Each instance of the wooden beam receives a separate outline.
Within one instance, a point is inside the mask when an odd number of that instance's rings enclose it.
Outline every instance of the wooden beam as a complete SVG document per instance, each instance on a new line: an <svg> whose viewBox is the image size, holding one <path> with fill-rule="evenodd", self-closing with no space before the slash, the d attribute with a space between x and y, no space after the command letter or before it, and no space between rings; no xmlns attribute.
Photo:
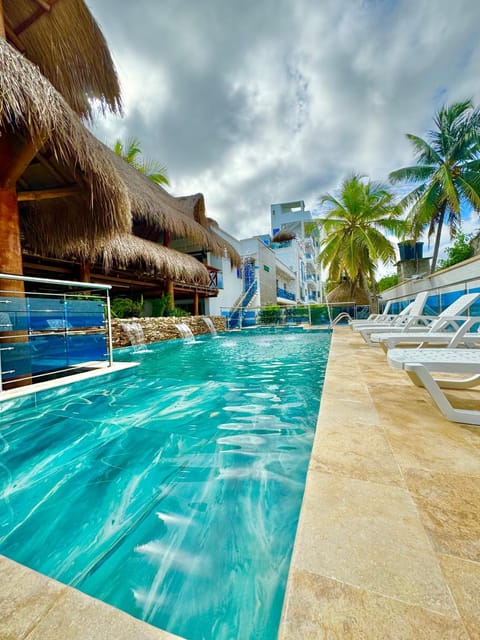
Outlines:
<svg viewBox="0 0 480 640"><path fill-rule="evenodd" d="M38 150L38 146L32 140L28 140L16 154L12 158L10 149L7 140L3 145L4 135L0 139L0 165L3 169L0 174L0 187L8 189L16 187L16 183L32 160L35 156Z"/></svg>
<svg viewBox="0 0 480 640"><path fill-rule="evenodd" d="M62 182L71 182L71 177L67 177L66 171L62 171L61 168L57 168L50 160L44 153L38 153L36 157L39 163L43 165L54 177ZM80 185L86 188L90 189L90 187L79 173L77 173L76 180Z"/></svg>
<svg viewBox="0 0 480 640"><path fill-rule="evenodd" d="M6 32L4 14L3 4L3 0L0 0L0 37L4 39L6 39Z"/></svg>
<svg viewBox="0 0 480 640"><path fill-rule="evenodd" d="M75 185L74 186L64 187L41 190L19 191L17 194L18 202L35 201L60 198L71 196L83 191L82 187Z"/></svg>
<svg viewBox="0 0 480 640"><path fill-rule="evenodd" d="M34 262L29 262L28 259L24 259L23 264L23 268L26 275L31 275L34 273L41 276L41 272L50 272L57 273L68 274L72 275L73 280L73 271L71 267L63 267L58 265L54 265L42 264Z"/></svg>
<svg viewBox="0 0 480 640"><path fill-rule="evenodd" d="M21 53L25 53L26 49L24 45L14 32L13 28L6 18L4 18L5 24L5 29L7 38Z"/></svg>
<svg viewBox="0 0 480 640"><path fill-rule="evenodd" d="M51 9L51 5L47 2L44 0L34 0L40 7L44 9L45 12L49 12Z"/></svg>
<svg viewBox="0 0 480 640"><path fill-rule="evenodd" d="M53 5L59 0L52 0L48 1L44 0L35 0L38 7L32 14L19 25L15 27L14 31L17 36L33 24L40 18L47 13L49 13Z"/></svg>

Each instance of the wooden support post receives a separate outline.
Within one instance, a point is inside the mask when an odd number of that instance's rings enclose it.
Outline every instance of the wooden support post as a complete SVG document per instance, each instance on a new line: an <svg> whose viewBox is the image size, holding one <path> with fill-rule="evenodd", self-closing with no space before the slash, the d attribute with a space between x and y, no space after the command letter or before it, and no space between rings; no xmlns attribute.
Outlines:
<svg viewBox="0 0 480 640"><path fill-rule="evenodd" d="M194 316L198 316L199 314L199 295L198 291L195 291L194 294Z"/></svg>
<svg viewBox="0 0 480 640"><path fill-rule="evenodd" d="M170 297L169 310L173 310L175 306L174 291L174 283L172 279L168 279L167 282L167 293Z"/></svg>
<svg viewBox="0 0 480 640"><path fill-rule="evenodd" d="M23 275L19 219L15 188L0 188L0 272L17 275ZM0 280L0 289L3 291L11 291L24 292L24 287L23 282L18 280Z"/></svg>
<svg viewBox="0 0 480 640"><path fill-rule="evenodd" d="M80 280L83 282L90 282L91 280L90 265L90 261L86 259L81 261L80 266Z"/></svg>
<svg viewBox="0 0 480 640"><path fill-rule="evenodd" d="M6 39L6 31L4 17L3 0L0 0L0 37L4 39Z"/></svg>

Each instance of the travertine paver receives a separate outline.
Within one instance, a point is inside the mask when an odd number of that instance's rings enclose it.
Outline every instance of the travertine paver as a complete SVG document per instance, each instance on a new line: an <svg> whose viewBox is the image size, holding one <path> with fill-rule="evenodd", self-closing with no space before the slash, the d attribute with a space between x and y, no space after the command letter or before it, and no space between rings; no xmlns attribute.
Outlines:
<svg viewBox="0 0 480 640"><path fill-rule="evenodd" d="M182 640L173 635L144 623L102 602L44 576L0 555L0 640Z"/></svg>
<svg viewBox="0 0 480 640"><path fill-rule="evenodd" d="M480 468L480 429L448 422L439 412L426 391L413 385L403 372L391 369L382 350L368 347L359 336L346 327L337 327L334 332L320 412L288 584L279 636L279 640L376 639L387 640L480 639L480 564L479 560L480 514L479 474ZM480 390L454 393L480 410Z"/></svg>

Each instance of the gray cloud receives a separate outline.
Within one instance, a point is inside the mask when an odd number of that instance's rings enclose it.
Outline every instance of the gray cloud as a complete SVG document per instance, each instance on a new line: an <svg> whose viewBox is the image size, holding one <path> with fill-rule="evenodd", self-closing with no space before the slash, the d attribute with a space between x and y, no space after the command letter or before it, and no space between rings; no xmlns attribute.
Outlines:
<svg viewBox="0 0 480 640"><path fill-rule="evenodd" d="M302 199L313 209L322 193L334 191L346 174L355 171L383 181L390 171L413 161L405 132L424 135L431 126L433 114L442 103L470 97L480 102L480 87L477 80L480 53L477 31L480 18L480 4L467 0L457 0L453 11L450 0L294 0L203 0L166 0L161 3L139 0L135 3L120 3L116 0L86 0L107 39L118 68L124 94L125 118L98 120L94 131L103 140L112 143L116 138L139 137L145 155L166 165L174 194L204 192L209 213L229 232L240 237L268 231L270 203Z"/></svg>

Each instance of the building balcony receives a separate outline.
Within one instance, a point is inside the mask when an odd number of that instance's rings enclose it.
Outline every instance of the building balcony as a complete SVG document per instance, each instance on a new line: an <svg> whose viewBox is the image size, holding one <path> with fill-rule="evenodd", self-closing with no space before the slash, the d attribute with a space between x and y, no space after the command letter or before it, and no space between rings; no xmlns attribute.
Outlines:
<svg viewBox="0 0 480 640"><path fill-rule="evenodd" d="M279 301L293 303L295 302L296 298L295 294L281 288L277 288L277 301Z"/></svg>

